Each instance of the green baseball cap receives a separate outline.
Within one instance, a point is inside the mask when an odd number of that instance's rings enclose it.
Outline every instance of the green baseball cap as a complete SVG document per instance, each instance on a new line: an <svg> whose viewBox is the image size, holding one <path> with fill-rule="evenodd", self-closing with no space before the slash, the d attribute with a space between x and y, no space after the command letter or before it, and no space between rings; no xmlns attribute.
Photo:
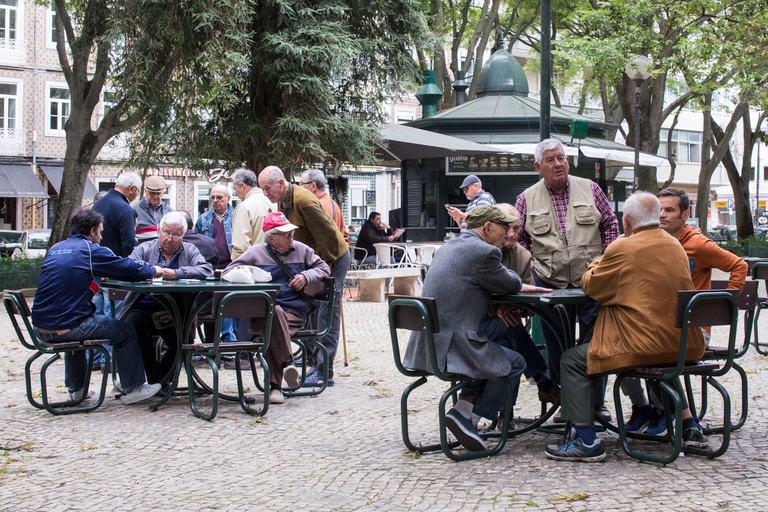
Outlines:
<svg viewBox="0 0 768 512"><path fill-rule="evenodd" d="M484 205L475 208L470 211L466 218L467 228L472 229L480 227L489 222L502 222L510 224L519 219L506 214L496 206Z"/></svg>

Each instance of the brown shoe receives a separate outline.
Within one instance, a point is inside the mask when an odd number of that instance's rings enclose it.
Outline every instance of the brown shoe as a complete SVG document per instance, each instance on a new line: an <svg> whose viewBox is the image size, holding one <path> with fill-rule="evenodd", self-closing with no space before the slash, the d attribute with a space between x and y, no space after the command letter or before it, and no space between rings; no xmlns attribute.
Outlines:
<svg viewBox="0 0 768 512"><path fill-rule="evenodd" d="M514 420L514 410L510 413L510 417L508 429L508 433L512 433L515 429ZM497 421L497 430L501 432L503 424L503 411L499 413Z"/></svg>
<svg viewBox="0 0 768 512"><path fill-rule="evenodd" d="M541 402L548 403L554 403L558 399L560 395L561 388L557 383L552 382L549 392L544 393L540 387L538 390L538 397Z"/></svg>

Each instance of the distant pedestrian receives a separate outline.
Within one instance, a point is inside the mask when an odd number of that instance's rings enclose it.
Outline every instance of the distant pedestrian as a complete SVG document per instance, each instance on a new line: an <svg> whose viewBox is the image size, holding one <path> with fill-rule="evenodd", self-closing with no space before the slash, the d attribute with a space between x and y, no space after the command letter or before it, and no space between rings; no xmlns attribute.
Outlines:
<svg viewBox="0 0 768 512"><path fill-rule="evenodd" d="M448 206L447 209L448 213L462 229L466 229L466 217L475 207L483 205L496 205L496 201L490 193L483 190L481 180L475 175L469 175L463 181L460 188L470 201L464 212L457 208Z"/></svg>

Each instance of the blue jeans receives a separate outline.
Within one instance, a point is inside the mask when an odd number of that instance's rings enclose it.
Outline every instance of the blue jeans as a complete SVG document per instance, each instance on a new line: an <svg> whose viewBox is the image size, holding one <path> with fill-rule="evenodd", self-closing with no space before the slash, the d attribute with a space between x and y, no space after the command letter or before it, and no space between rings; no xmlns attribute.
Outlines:
<svg viewBox="0 0 768 512"><path fill-rule="evenodd" d="M526 366L524 373L527 379L538 376L545 376L548 369L546 361L526 330L524 326L520 323L516 326L508 328L501 318L497 317L491 317L489 318L483 318L480 323L480 330L491 340L504 347L519 353L524 359Z"/></svg>
<svg viewBox="0 0 768 512"><path fill-rule="evenodd" d="M62 335L36 333L39 340L46 342L61 342L92 339L107 339L114 350L113 354L116 362L122 388L127 390L140 386L145 382L144 367L135 329L127 323L107 317L93 315L88 317L77 327ZM86 362L86 351L66 352L64 356L65 366L65 384L70 392L84 388L85 384Z"/></svg>
<svg viewBox="0 0 768 512"><path fill-rule="evenodd" d="M350 261L350 255L347 251L343 256L336 260L332 266L330 276L334 278L334 288L335 292L334 303L332 314L331 325L327 335L320 339L320 343L327 349L329 361L329 378L334 376L333 365L338 348L341 317L341 305L345 280ZM317 312L318 318L318 328L321 330L325 328L328 304L327 302L321 302ZM310 356L310 359L316 361L318 368L321 367L324 361L324 354L316 348Z"/></svg>
<svg viewBox="0 0 768 512"><path fill-rule="evenodd" d="M479 397L474 404L473 413L491 420L495 420L506 405L506 385L501 378L485 380L473 380L460 391L460 398L469 397ZM520 376L525 370L525 362L522 356L516 352L501 345L502 349L509 360L512 368L508 376L512 383L513 392L512 405L516 403L519 388Z"/></svg>
<svg viewBox="0 0 768 512"><path fill-rule="evenodd" d="M96 314L98 315L111 316L110 308L110 304L107 298L107 290L101 287L98 292L94 296L92 300L96 307ZM102 352L94 352L94 364L102 364L104 358ZM110 355L112 355L112 347L108 345L105 347Z"/></svg>

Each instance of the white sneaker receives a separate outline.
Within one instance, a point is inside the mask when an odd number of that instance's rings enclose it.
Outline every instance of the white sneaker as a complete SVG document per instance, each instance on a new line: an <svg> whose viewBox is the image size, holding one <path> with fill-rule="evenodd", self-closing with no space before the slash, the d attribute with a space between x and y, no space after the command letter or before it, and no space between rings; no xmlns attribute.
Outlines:
<svg viewBox="0 0 768 512"><path fill-rule="evenodd" d="M291 365L292 366L287 366L284 370L284 378L286 383L289 388L299 388L299 372L296 367Z"/></svg>
<svg viewBox="0 0 768 512"><path fill-rule="evenodd" d="M69 401L74 401L72 402L78 401L82 397L84 392L84 388L82 388L77 390L68 392ZM88 394L85 398L87 399L92 397L94 391L90 390L89 390Z"/></svg>
<svg viewBox="0 0 768 512"><path fill-rule="evenodd" d="M121 402L125 405L132 404L150 398L159 392L161 388L161 384L159 383L151 384L145 383L140 386L127 391L125 394L120 397Z"/></svg>
<svg viewBox="0 0 768 512"><path fill-rule="evenodd" d="M269 402L271 404L283 404L284 402L284 397L282 391L279 389L273 389L270 391Z"/></svg>

